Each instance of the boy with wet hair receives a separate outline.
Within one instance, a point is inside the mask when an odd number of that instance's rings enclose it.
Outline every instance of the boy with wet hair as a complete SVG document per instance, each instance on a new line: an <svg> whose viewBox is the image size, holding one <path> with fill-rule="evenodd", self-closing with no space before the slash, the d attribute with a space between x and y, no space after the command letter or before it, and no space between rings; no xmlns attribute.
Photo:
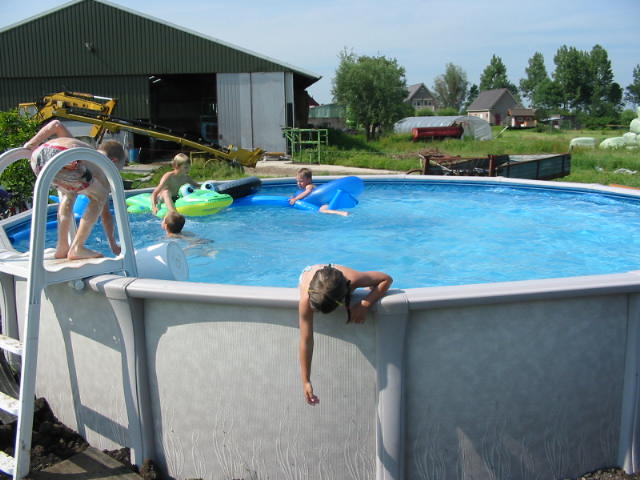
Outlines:
<svg viewBox="0 0 640 480"><path fill-rule="evenodd" d="M181 237L180 232L181 233L185 223L185 217L173 209L172 211L168 211L162 221L162 227L167 233L168 237Z"/></svg>

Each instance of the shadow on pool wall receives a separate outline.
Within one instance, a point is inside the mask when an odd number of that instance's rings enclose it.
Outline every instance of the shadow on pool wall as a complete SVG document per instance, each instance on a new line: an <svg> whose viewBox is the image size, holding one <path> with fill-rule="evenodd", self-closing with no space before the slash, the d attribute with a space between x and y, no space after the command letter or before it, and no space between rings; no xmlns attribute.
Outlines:
<svg viewBox="0 0 640 480"><path fill-rule="evenodd" d="M37 394L46 397L57 417L99 449L130 447L136 465L149 457L171 478L342 478L425 479L492 478L515 479L573 477L608 465L638 471L639 413L640 276L637 271L621 274L490 284L394 290L382 300L364 325L345 325L343 311L317 318L313 378L321 403L314 408L304 403L298 366L297 290L289 288L243 287L101 275L88 280L80 291L63 284L48 286L42 298ZM5 273L1 275L3 332L22 328L26 281Z"/></svg>

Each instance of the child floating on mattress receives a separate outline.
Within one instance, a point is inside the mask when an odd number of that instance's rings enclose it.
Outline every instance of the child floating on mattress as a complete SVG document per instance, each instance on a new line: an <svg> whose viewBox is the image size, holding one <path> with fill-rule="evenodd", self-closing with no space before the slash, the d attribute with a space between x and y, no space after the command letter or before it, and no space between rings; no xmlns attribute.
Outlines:
<svg viewBox="0 0 640 480"><path fill-rule="evenodd" d="M297 200L301 200L308 196L316 186L312 182L312 171L307 168L302 168L298 170L296 177L298 188L302 191L297 195L290 198L289 203L293 206ZM320 206L319 211L323 213L337 214L343 216L348 216L349 212L329 209L328 204Z"/></svg>
<svg viewBox="0 0 640 480"><path fill-rule="evenodd" d="M339 306L345 306L347 313L347 322L363 323L371 306L386 293L393 281L392 277L382 272L374 271L361 272L341 265L320 265L307 266L300 275L299 282L300 297L299 302L299 327L300 331L299 356L304 395L307 402L311 405L319 404L319 399L314 393L310 378L314 343L313 336L313 324L314 312L330 313ZM370 291L367 296L355 304L351 305L351 292L358 288L368 288Z"/></svg>
<svg viewBox="0 0 640 480"><path fill-rule="evenodd" d="M58 190L60 202L58 213L58 234L55 258L72 260L103 257L101 253L86 248L85 243L100 214L112 252L118 256L122 250L115 240L113 217L108 206L109 183L101 168L90 162L79 160L65 165L55 176L52 183ZM41 128L23 147L34 151L31 155L31 168L37 176L47 163L61 151L79 147L92 148L92 146L74 138L68 129L58 120L53 120ZM97 150L112 160L119 170L126 165L126 157L122 144L113 140L108 140L100 144ZM69 230L74 219L73 208L78 194L83 194L89 198L89 202L85 208L74 239L69 244Z"/></svg>
<svg viewBox="0 0 640 480"><path fill-rule="evenodd" d="M199 184L189 176L190 167L189 158L186 154L179 153L172 160L172 166L173 170L164 174L158 185L153 191L151 195L151 200L152 212L155 216L158 210L158 201L164 201L168 211L176 211L174 202L177 200L180 187L187 183L197 188Z"/></svg>

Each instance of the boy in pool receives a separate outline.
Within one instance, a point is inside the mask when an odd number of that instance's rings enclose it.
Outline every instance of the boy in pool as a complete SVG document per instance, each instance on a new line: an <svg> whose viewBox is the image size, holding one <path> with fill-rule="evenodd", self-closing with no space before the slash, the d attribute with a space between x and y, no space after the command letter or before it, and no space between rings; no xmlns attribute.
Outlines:
<svg viewBox="0 0 640 480"><path fill-rule="evenodd" d="M200 238L191 232L183 231L185 221L185 217L176 211L169 211L162 220L161 224L166 233L168 238L186 240L189 244L182 249L187 254L193 254L194 252L202 256L215 257L218 252L203 246L209 244L214 240Z"/></svg>
<svg viewBox="0 0 640 480"><path fill-rule="evenodd" d="M58 234L55 258L72 260L103 257L101 253L86 248L85 243L100 214L112 252L118 256L121 250L115 239L113 218L108 205L109 183L101 168L89 162L78 160L65 165L55 176L52 183L58 190L60 201L58 212ZM53 120L41 128L23 147L33 150L31 156L31 168L37 176L49 160L62 151L77 147L94 148L90 145L74 138L70 131L58 120ZM120 171L126 165L126 158L122 144L113 140L106 140L96 149L112 160ZM73 207L79 193L89 197L89 202L85 208L76 235L69 244L69 232L73 219Z"/></svg>
<svg viewBox="0 0 640 480"><path fill-rule="evenodd" d="M195 187L200 185L189 176L190 167L189 158L186 154L179 153L172 160L172 166L173 170L164 174L158 185L153 191L151 195L151 199L152 213L155 215L159 209L157 204L159 199L165 203L168 211L176 211L174 203L178 197L180 187L187 183Z"/></svg>
<svg viewBox="0 0 640 480"><path fill-rule="evenodd" d="M312 182L312 173L310 169L306 168L302 168L298 170L296 177L298 188L303 191L297 195L290 198L289 201L290 205L294 205L296 201L301 200L311 194L315 186ZM327 204L320 206L319 210L323 213L338 214L336 215L347 216L350 214L345 211L335 210L329 209Z"/></svg>
<svg viewBox="0 0 640 480"><path fill-rule="evenodd" d="M181 233L184 226L186 220L185 217L178 212L174 210L170 210L164 217L161 223L162 228L166 231L168 237L173 238L182 238L183 235Z"/></svg>
<svg viewBox="0 0 640 480"><path fill-rule="evenodd" d="M339 306L344 306L347 311L347 322L363 323L371 306L387 292L393 281L392 277L382 272L374 271L361 272L341 265L326 265L320 264L307 267L303 270L299 280L300 297L299 302L299 327L300 331L299 356L304 395L307 402L311 405L319 404L319 399L314 393L310 378L314 343L313 334L313 324L314 312L330 313ZM369 288L370 292L366 297L355 304L351 305L351 292L358 288Z"/></svg>

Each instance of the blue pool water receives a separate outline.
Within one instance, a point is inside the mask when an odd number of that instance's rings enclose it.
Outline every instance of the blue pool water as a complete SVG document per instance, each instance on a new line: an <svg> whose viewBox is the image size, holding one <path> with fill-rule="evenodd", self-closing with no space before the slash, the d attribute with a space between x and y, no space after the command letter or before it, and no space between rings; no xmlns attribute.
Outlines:
<svg viewBox="0 0 640 480"><path fill-rule="evenodd" d="M469 284L612 273L640 269L640 202L620 196L525 187L430 183L390 183L367 184L358 205L345 217L278 207L234 207L213 216L188 219L184 229L211 243L197 244L179 240L188 255L191 281L245 285L294 287L304 266L316 263L340 263L362 270L373 269L385 271L394 276L394 286L400 288ZM159 220L148 215L130 215L135 248L148 246L164 239ZM262 187L261 194L290 195L296 188L291 186ZM106 254L110 253L99 226L92 236L92 245ZM48 233L47 246L55 246L55 229ZM16 243L17 250L27 250L27 241Z"/></svg>

